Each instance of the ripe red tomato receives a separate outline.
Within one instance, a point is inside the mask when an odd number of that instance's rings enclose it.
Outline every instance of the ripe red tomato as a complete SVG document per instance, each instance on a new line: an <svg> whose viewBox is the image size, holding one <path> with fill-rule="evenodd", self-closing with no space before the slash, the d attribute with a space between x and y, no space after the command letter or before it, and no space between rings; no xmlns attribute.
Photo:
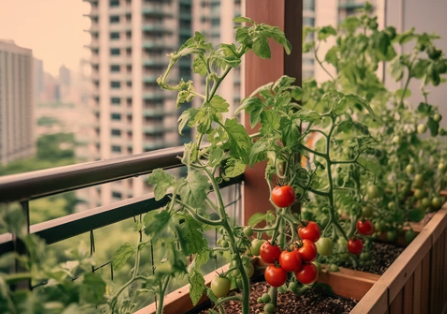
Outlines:
<svg viewBox="0 0 447 314"><path fill-rule="evenodd" d="M363 243L360 239L356 238L350 238L348 242L347 247L350 253L355 254L353 255L358 255L362 252L363 248Z"/></svg>
<svg viewBox="0 0 447 314"><path fill-rule="evenodd" d="M321 236L321 232L320 228L317 223L311 221L305 226L300 226L298 232L300 238L303 239L307 239L313 242L317 242Z"/></svg>
<svg viewBox="0 0 447 314"><path fill-rule="evenodd" d="M307 239L303 239L302 242L303 245L299 248L297 250L300 254L303 261L307 262L311 262L314 261L317 255L317 249L315 245L312 241Z"/></svg>
<svg viewBox="0 0 447 314"><path fill-rule="evenodd" d="M269 243L270 242L265 242L261 247L260 251L260 255L262 259L265 263L273 263L276 261L278 261L281 254L281 250L278 246L274 246Z"/></svg>
<svg viewBox="0 0 447 314"><path fill-rule="evenodd" d="M318 267L313 264L312 263L308 264L307 263L302 265L301 269L295 272L296 277L298 281L299 281L303 284L310 284L316 281L318 277Z"/></svg>
<svg viewBox="0 0 447 314"><path fill-rule="evenodd" d="M288 207L292 205L294 203L295 199L295 193L294 189L290 186L289 185L285 185L283 186L278 186L273 189L272 194L272 200L275 205L282 208Z"/></svg>
<svg viewBox="0 0 447 314"><path fill-rule="evenodd" d="M279 261L281 268L288 272L292 272L296 271L300 269L302 264L302 260L300 254L296 251L290 251L292 252L287 251L283 251L280 256Z"/></svg>
<svg viewBox="0 0 447 314"><path fill-rule="evenodd" d="M278 267L274 265L269 265L266 269L264 275L267 282L270 286L275 287L279 287L283 285L286 282L287 278L287 272L280 267Z"/></svg>
<svg viewBox="0 0 447 314"><path fill-rule="evenodd" d="M370 220L360 220L358 221L357 222L356 227L359 233L363 235L371 235L374 231L374 229Z"/></svg>

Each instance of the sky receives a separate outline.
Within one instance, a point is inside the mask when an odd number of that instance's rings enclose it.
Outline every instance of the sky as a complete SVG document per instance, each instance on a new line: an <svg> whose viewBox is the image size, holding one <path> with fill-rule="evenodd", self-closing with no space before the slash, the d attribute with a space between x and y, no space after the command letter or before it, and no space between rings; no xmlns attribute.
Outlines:
<svg viewBox="0 0 447 314"><path fill-rule="evenodd" d="M33 56L39 59L43 60L44 70L54 75L58 74L59 67L64 64L69 68L73 70L77 70L81 58L90 56L88 50L82 46L89 44L90 38L89 33L83 31L89 28L90 23L89 18L82 16L89 12L90 4L81 0L0 0L0 39L13 39L17 45L33 50Z"/></svg>

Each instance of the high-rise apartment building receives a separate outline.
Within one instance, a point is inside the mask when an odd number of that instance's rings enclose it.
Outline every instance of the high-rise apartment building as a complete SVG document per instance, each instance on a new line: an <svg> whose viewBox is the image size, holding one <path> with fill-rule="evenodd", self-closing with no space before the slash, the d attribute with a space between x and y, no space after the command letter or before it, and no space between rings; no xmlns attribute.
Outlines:
<svg viewBox="0 0 447 314"><path fill-rule="evenodd" d="M235 15L240 15L241 0L83 0L91 4L91 12L87 15L91 20L91 26L88 31L91 35L91 43L87 46L91 50L92 103L95 119L93 153L92 160L106 159L125 155L136 154L179 145L190 141L192 136L191 131L186 129L183 136L178 135L176 122L181 112L194 104L182 104L181 111L176 108L176 93L161 90L156 81L164 72L169 61L167 54L175 50L197 31L203 32L213 43L234 41L233 19ZM108 203L113 199L120 199L140 195L145 191L145 183L140 177L98 187L86 198L98 204ZM178 82L182 77L185 81L193 79L198 90L204 89L205 84L202 78L191 73L191 58L182 58L171 72L171 82ZM240 72L232 72L220 89L220 95L236 106L240 100Z"/></svg>
<svg viewBox="0 0 447 314"><path fill-rule="evenodd" d="M34 126L34 99L35 95L33 90L34 78L34 66L32 52L31 50L17 46L13 41L0 40L0 162L3 164L16 160L32 156L35 154Z"/></svg>

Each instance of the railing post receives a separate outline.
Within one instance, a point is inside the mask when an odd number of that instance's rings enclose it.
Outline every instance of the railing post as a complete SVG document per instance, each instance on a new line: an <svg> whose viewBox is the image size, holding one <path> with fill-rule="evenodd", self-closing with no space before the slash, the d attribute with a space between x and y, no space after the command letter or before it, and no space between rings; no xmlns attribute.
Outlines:
<svg viewBox="0 0 447 314"><path fill-rule="evenodd" d="M283 75L288 75L297 79L297 84L301 86L302 50L302 11L303 5L302 0L246 0L245 15L251 18L258 23L264 23L277 26L283 30L292 45L292 54L287 56L279 44L272 42L271 49L271 59L266 60L255 56L252 51L246 55L245 62L245 95L251 94L256 88L260 86L276 80ZM246 224L250 216L258 212L265 212L273 207L269 204L269 193L267 184L264 178L265 163L259 163L251 168L247 169L244 175L244 221ZM244 121L249 134L257 132L258 128L250 129L249 115L246 115Z"/></svg>
<svg viewBox="0 0 447 314"><path fill-rule="evenodd" d="M24 225L22 226L21 235L27 235L30 233L29 205L29 201L22 201L20 203L24 218ZM13 245L14 251L19 255L26 255L28 254L26 246L24 242L15 234L13 234ZM31 284L30 280L24 280L17 283L10 287L12 290L19 289L31 289ZM15 273L23 272L24 270L20 263L18 259L16 259L14 265L12 272Z"/></svg>

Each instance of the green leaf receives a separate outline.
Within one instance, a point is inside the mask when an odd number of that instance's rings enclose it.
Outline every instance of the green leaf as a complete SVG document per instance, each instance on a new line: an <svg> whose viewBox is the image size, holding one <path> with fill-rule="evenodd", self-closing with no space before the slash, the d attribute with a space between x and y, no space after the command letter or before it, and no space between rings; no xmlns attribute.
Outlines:
<svg viewBox="0 0 447 314"><path fill-rule="evenodd" d="M303 93L303 92L302 88L298 87L294 87L292 90L291 95L293 99L298 100L298 101L302 99Z"/></svg>
<svg viewBox="0 0 447 314"><path fill-rule="evenodd" d="M186 179L184 183L179 189L179 193L183 202L196 209L204 208L207 193L209 190L209 185L207 177L203 175L198 171L190 170Z"/></svg>
<svg viewBox="0 0 447 314"><path fill-rule="evenodd" d="M194 267L197 269L199 269L209 261L210 257L210 251L208 248L204 248L200 253L195 255L194 262Z"/></svg>
<svg viewBox="0 0 447 314"><path fill-rule="evenodd" d="M265 140L261 138L254 143L251 149L249 159L249 163L250 167L254 165L256 163L262 161L266 159L266 152L268 145L268 144Z"/></svg>
<svg viewBox="0 0 447 314"><path fill-rule="evenodd" d="M236 115L240 112L244 110L248 113L249 113L256 108L261 108L263 107L263 103L262 102L259 98L255 97L249 97L244 99L239 107L236 111L234 115Z"/></svg>
<svg viewBox="0 0 447 314"><path fill-rule="evenodd" d="M221 149L217 147L211 147L209 153L209 165L215 167L213 166L219 165L222 160L224 155L224 151Z"/></svg>
<svg viewBox="0 0 447 314"><path fill-rule="evenodd" d="M194 121L194 120L198 112L198 110L194 108L189 108L182 113L178 119L177 122L179 122L178 131L180 135L184 135L183 134L182 132L184 128L190 121Z"/></svg>
<svg viewBox="0 0 447 314"><path fill-rule="evenodd" d="M430 132L433 137L438 135L439 127L439 122L434 121L431 116L429 119L427 123L427 126L430 131Z"/></svg>
<svg viewBox="0 0 447 314"><path fill-rule="evenodd" d="M425 216L424 211L423 211L419 209L413 209L408 212L408 217L410 221L414 222L418 222L422 220Z"/></svg>
<svg viewBox="0 0 447 314"><path fill-rule="evenodd" d="M338 54L339 49L337 46L333 46L335 47L330 48L326 54L325 56L325 60L326 62L335 66L337 66L339 61Z"/></svg>
<svg viewBox="0 0 447 314"><path fill-rule="evenodd" d="M264 94L264 92L271 94L270 91L272 90L273 82L269 82L271 83L268 83L259 87L251 93L249 97L251 97L255 96L259 94Z"/></svg>
<svg viewBox="0 0 447 314"><path fill-rule="evenodd" d="M202 234L203 232L200 224L193 218L189 216L185 216L185 220L178 229L179 233L179 241L183 251L183 254L187 256L193 254L200 253L206 246L207 248L207 243L205 239Z"/></svg>
<svg viewBox="0 0 447 314"><path fill-rule="evenodd" d="M280 93L284 90L291 86L291 84L295 82L296 80L295 78L287 76L288 75L283 75L275 82L272 88L273 90L276 94Z"/></svg>
<svg viewBox="0 0 447 314"><path fill-rule="evenodd" d="M366 136L369 136L370 134L368 128L366 126L356 122L352 121L342 121L338 126L338 131L341 132L346 133L350 133L353 131L358 131L362 134Z"/></svg>
<svg viewBox="0 0 447 314"><path fill-rule="evenodd" d="M193 63L192 68L194 73L197 73L203 76L205 76L207 73L206 65L200 56L196 56L193 61Z"/></svg>
<svg viewBox="0 0 447 314"><path fill-rule="evenodd" d="M157 169L152 172L152 173L148 178L148 184L151 185L155 185L154 193L156 201L160 200L165 196L168 189L170 187L174 186L175 182L175 178L171 175L167 173L162 169Z"/></svg>
<svg viewBox="0 0 447 314"><path fill-rule="evenodd" d="M162 210L157 212L150 212L145 215L143 220L145 227L145 235L151 235L155 238L162 236L165 229L169 228L171 224L171 217L170 213L166 210Z"/></svg>
<svg viewBox="0 0 447 314"><path fill-rule="evenodd" d="M248 164L249 160L249 155L252 145L251 140L247 132L243 126L238 123L237 119L229 119L225 120L225 130L228 134L230 150L230 155L237 159L241 158L244 162L244 163Z"/></svg>
<svg viewBox="0 0 447 314"><path fill-rule="evenodd" d="M255 24L255 22L251 19L247 17L243 17L241 16L239 17L235 17L233 20L233 22L237 23L241 23L248 22L248 23Z"/></svg>
<svg viewBox="0 0 447 314"><path fill-rule="evenodd" d="M277 27L278 26L271 27L273 26L264 26L266 29L263 30L263 35L264 33L267 37L272 38L278 43L282 45L285 51L288 55L291 53L292 47L290 43L285 36L284 32Z"/></svg>
<svg viewBox="0 0 447 314"><path fill-rule="evenodd" d="M236 41L248 47L251 47L253 42L249 34L248 28L246 27L241 27L236 29Z"/></svg>
<svg viewBox="0 0 447 314"><path fill-rule="evenodd" d="M83 300L88 303L94 304L98 304L102 303L106 289L106 284L100 276L93 273L88 273L84 275L81 287L80 288L80 295Z"/></svg>
<svg viewBox="0 0 447 314"><path fill-rule="evenodd" d="M255 226L259 223L265 220L266 220L266 214L261 213L257 213L253 215L249 218L249 219L247 223L250 226Z"/></svg>
<svg viewBox="0 0 447 314"><path fill-rule="evenodd" d="M320 120L320 115L316 112L312 110L307 109L303 109L299 111L293 116L303 121L311 122L315 122Z"/></svg>
<svg viewBox="0 0 447 314"><path fill-rule="evenodd" d="M299 131L299 126L295 120L291 120L286 118L282 118L281 120L282 132L282 136L283 142L285 147L292 147L298 144L299 140L300 130Z"/></svg>
<svg viewBox="0 0 447 314"><path fill-rule="evenodd" d="M268 59L271 57L271 53L268 41L267 36L261 33L260 32L253 40L253 52L259 57L264 59Z"/></svg>
<svg viewBox="0 0 447 314"><path fill-rule="evenodd" d="M404 71L405 66L401 63L399 58L395 58L394 60L390 62L390 73L393 78L395 81L399 81L402 79Z"/></svg>
<svg viewBox="0 0 447 314"><path fill-rule="evenodd" d="M118 270L122 268L126 263L129 258L133 255L135 251L133 247L128 243L125 243L118 249L113 257L112 262L113 268L114 270Z"/></svg>
<svg viewBox="0 0 447 314"><path fill-rule="evenodd" d="M261 126L260 133L264 135L268 134L272 134L277 130L280 128L280 117L276 112L272 111L263 111L261 114Z"/></svg>
<svg viewBox="0 0 447 314"><path fill-rule="evenodd" d="M337 31L331 26L323 26L325 27L321 27L318 31L318 40L326 41L327 38L331 36L335 36L337 35Z"/></svg>
<svg viewBox="0 0 447 314"><path fill-rule="evenodd" d="M396 90L395 94L398 99L401 99L402 97L407 98L411 96L411 90L409 89L400 89ZM404 96L404 92L405 90L405 94Z"/></svg>
<svg viewBox="0 0 447 314"><path fill-rule="evenodd" d="M210 107L204 107L200 109L199 109L197 114L195 117L193 124L194 126L197 122L198 127L197 128L198 132L202 134L209 134L212 130L212 123L214 119L213 109Z"/></svg>
<svg viewBox="0 0 447 314"><path fill-rule="evenodd" d="M225 171L225 176L228 178L233 178L238 176L244 173L246 168L246 164L241 160L233 158L229 158L227 161Z"/></svg>
<svg viewBox="0 0 447 314"><path fill-rule="evenodd" d="M355 16L348 16L348 17L344 19L344 20L340 25L340 27L345 29L350 33L354 33L357 28L357 27L361 25L361 23L357 17Z"/></svg>
<svg viewBox="0 0 447 314"><path fill-rule="evenodd" d="M193 270L190 274L189 278L190 288L190 297L194 306L195 306L202 297L203 293L205 290L205 281L203 275L198 272L199 271Z"/></svg>
<svg viewBox="0 0 447 314"><path fill-rule="evenodd" d="M213 109L214 112L228 112L229 105L225 99L220 96L216 95L213 95L215 96L211 99L210 104Z"/></svg>
<svg viewBox="0 0 447 314"><path fill-rule="evenodd" d="M426 103L423 103L421 102L416 110L420 113L426 116L429 115L432 111L433 106Z"/></svg>

